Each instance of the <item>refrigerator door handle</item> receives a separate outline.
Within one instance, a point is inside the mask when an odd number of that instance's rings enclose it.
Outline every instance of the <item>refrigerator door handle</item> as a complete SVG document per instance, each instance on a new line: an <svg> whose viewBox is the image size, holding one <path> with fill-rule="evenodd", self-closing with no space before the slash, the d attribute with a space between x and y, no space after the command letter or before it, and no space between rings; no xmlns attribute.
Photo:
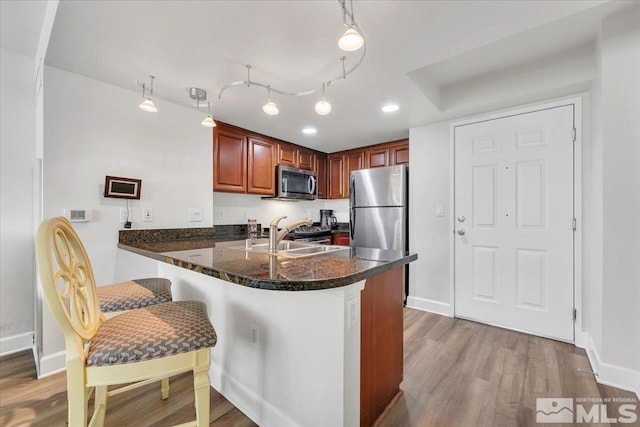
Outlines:
<svg viewBox="0 0 640 427"><path fill-rule="evenodd" d="M351 208L350 211L350 234L351 242L353 242L354 236L355 227L356 213L356 209Z"/></svg>
<svg viewBox="0 0 640 427"><path fill-rule="evenodd" d="M350 177L350 205L353 207L355 207L355 200L356 202L355 195L355 178L352 174Z"/></svg>

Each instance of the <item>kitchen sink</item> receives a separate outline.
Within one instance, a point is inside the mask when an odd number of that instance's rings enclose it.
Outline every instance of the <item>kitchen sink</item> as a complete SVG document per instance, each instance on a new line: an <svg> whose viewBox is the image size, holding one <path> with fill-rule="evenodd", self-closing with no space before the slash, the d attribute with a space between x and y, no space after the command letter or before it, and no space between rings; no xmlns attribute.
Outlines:
<svg viewBox="0 0 640 427"><path fill-rule="evenodd" d="M302 248L306 248L310 246L310 244L301 242L289 241L282 241L278 243L277 250L279 251L283 251ZM262 243L258 244L251 245L251 250L255 251L259 251L263 250L268 251L269 245L268 243ZM250 248L245 248L248 249Z"/></svg>
<svg viewBox="0 0 640 427"><path fill-rule="evenodd" d="M350 247L329 245L320 245L316 244L291 241L283 241L278 244L277 251L272 255L290 258L294 258L317 255L348 249ZM240 246L230 247L230 249L241 250L248 252L267 254L271 254L269 251L269 247L268 243L261 243L259 244L255 244L250 247L242 247Z"/></svg>

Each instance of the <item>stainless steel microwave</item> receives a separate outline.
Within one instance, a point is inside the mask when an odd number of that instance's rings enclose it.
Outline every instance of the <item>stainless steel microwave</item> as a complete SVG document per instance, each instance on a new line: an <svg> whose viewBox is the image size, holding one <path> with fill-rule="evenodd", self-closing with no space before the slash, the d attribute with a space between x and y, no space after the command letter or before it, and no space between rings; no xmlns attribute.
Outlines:
<svg viewBox="0 0 640 427"><path fill-rule="evenodd" d="M288 200L315 200L317 197L317 174L313 171L305 170L282 165L276 166L276 193L274 197L268 197L273 199Z"/></svg>

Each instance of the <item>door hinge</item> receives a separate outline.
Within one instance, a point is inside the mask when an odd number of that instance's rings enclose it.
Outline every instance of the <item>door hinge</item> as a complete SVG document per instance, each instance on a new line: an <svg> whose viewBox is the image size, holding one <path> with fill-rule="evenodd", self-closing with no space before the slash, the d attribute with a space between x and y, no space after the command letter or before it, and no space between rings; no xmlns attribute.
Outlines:
<svg viewBox="0 0 640 427"><path fill-rule="evenodd" d="M572 142L575 142L577 137L577 131L575 127L572 130Z"/></svg>
<svg viewBox="0 0 640 427"><path fill-rule="evenodd" d="M576 218L573 218L572 221L572 228L575 232L577 228L577 222Z"/></svg>
<svg viewBox="0 0 640 427"><path fill-rule="evenodd" d="M573 312L573 317L574 323L577 319L577 311L574 307Z"/></svg>

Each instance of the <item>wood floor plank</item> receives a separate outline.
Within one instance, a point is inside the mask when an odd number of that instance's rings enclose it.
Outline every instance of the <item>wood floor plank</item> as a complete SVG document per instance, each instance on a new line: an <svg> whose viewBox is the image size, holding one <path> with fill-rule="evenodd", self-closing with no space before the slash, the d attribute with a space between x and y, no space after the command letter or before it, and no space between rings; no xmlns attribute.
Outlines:
<svg viewBox="0 0 640 427"><path fill-rule="evenodd" d="M38 380L36 376L32 353L27 351L0 358L0 426L13 427L33 426L38 427L66 426L67 414L66 374L63 372ZM166 400L161 400L159 383L153 383L125 393L109 398L105 422L105 426L132 426L165 427L186 422L195 418L193 386L193 375L190 372L170 378L170 397ZM210 399L210 424L214 426L235 427L256 426L253 422L215 390L211 388ZM91 414L93 407L91 399L89 408Z"/></svg>
<svg viewBox="0 0 640 427"><path fill-rule="evenodd" d="M592 376L577 370L591 370L586 352L572 345L477 323L405 308L404 319L404 380L401 385L403 393L376 427L542 427L546 424L536 424L536 398L552 397L619 399L607 403L608 415L616 414L620 405L631 402L638 404L633 393L598 384ZM39 380L35 379L35 368L31 351L0 357L0 426L14 427L33 426L40 427L65 426L67 414L66 377L64 372ZM108 399L106 427L128 425L161 427L188 421L194 417L193 382L191 372L172 378L170 396L165 402L160 399L158 384L152 384ZM210 418L212 427L247 427L256 425L212 388L210 398ZM638 422L612 425L640 426ZM609 426L592 423L588 426ZM554 427L564 424L547 424Z"/></svg>
<svg viewBox="0 0 640 427"><path fill-rule="evenodd" d="M572 345L460 319L455 319L405 308L405 343L403 395L378 425L382 427L479 427L546 426L536 423L536 398L546 397L589 398L603 398L636 399L633 393L597 384L591 375L580 373L577 369L591 370L586 353ZM617 411L618 405L611 403L608 408L610 413ZM640 426L639 422L626 425ZM547 424L551 426L562 426L562 424Z"/></svg>

